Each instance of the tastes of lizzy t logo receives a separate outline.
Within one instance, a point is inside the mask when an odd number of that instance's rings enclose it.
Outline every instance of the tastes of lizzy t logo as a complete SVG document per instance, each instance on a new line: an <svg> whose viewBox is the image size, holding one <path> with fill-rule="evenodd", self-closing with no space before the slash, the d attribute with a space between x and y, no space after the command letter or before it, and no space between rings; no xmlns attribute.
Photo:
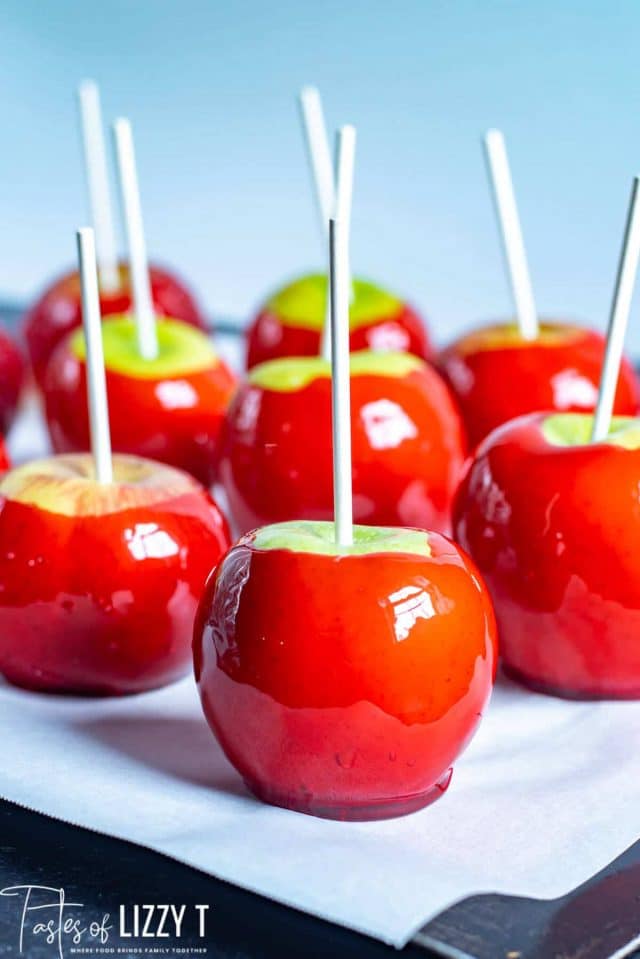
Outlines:
<svg viewBox="0 0 640 959"><path fill-rule="evenodd" d="M177 949L182 954L206 953L206 948L170 948L172 943L166 939L180 940L184 934L203 939L206 934L205 928L208 905L181 905L119 905L117 924L108 913L92 919L84 912L84 903L68 900L63 888L26 884L0 888L0 897L11 897L17 906L17 944L20 953L28 957L31 945L44 942L50 946L59 959L65 959L65 950L71 953L126 953L132 955L130 947L122 948L130 939L146 941L141 952L168 953ZM147 940L156 940L156 947L151 946Z"/></svg>
<svg viewBox="0 0 640 959"><path fill-rule="evenodd" d="M64 948L68 943L77 946L89 940L102 945L108 942L110 932L112 927L109 923L109 914L103 915L100 921L87 921L82 914L83 903L67 901L64 889L38 885L17 885L0 889L0 896L15 897L19 906L19 950L22 954L31 942L40 941L56 947L59 959L64 959Z"/></svg>

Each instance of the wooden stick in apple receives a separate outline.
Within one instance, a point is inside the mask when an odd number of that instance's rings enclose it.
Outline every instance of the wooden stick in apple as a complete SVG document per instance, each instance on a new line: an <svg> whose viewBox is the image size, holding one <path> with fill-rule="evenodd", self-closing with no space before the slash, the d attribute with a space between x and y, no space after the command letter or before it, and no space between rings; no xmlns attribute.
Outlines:
<svg viewBox="0 0 640 959"><path fill-rule="evenodd" d="M93 80L85 80L79 84L77 91L86 174L92 221L95 234L100 283L102 290L107 293L118 290L120 283L117 246L112 209L101 111L99 89Z"/></svg>
<svg viewBox="0 0 640 959"><path fill-rule="evenodd" d="M537 338L539 330L538 319L515 196L503 134L500 130L492 129L485 134L484 145L489 175L515 309L520 332L524 339L533 340Z"/></svg>
<svg viewBox="0 0 640 959"><path fill-rule="evenodd" d="M91 445L96 477L98 483L111 483L113 479L110 432L103 347L94 229L82 228L76 233L82 301L82 315L86 346L87 372L87 395L89 411Z"/></svg>
<svg viewBox="0 0 640 959"><path fill-rule="evenodd" d="M350 546L353 542L352 465L351 456L350 376L349 307L350 298L349 235L351 201L355 147L355 128L348 126L340 129L338 136L338 182L335 216L329 220L329 265L332 390L333 479L334 487L334 518L336 543L341 546Z"/></svg>
<svg viewBox="0 0 640 959"><path fill-rule="evenodd" d="M119 118L113 124L118 172L129 254L136 327L139 351L143 359L152 360L158 357L158 344L155 313L153 304L137 174L132 131L129 119Z"/></svg>
<svg viewBox="0 0 640 959"><path fill-rule="evenodd" d="M348 239L350 232L353 188L353 179L355 156L356 132L352 125L341 126L336 139L337 151L337 185L333 211L331 215L340 223ZM324 359L331 362L332 350L332 341L330 311L331 307L329 302L321 340L321 354ZM346 263L349 304L353 296L349 251L349 243L347 238L346 251ZM347 336L349 333L349 319L347 315Z"/></svg>
<svg viewBox="0 0 640 959"><path fill-rule="evenodd" d="M592 443L604 440L609 433L624 344L640 256L640 177L636 176L633 181L622 248L611 307L606 347L597 403L592 428Z"/></svg>
<svg viewBox="0 0 640 959"><path fill-rule="evenodd" d="M318 212L323 247L325 247L329 224L329 220L334 213L335 197L335 189L333 165L320 94L315 86L304 86L300 92L299 99L304 135L313 182L315 196Z"/></svg>

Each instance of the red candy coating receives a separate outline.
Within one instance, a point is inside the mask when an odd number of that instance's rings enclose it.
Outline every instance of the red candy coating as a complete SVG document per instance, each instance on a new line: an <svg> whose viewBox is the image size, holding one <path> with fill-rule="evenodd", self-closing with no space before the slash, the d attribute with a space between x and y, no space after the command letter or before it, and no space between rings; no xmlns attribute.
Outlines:
<svg viewBox="0 0 640 959"><path fill-rule="evenodd" d="M600 333L565 324L545 322L541 326L541 338L535 342L523 341L512 327L505 325L485 328L463 337L444 350L437 359L437 365L451 387L460 405L470 445L473 447L493 429L516 416L535 411L592 411L595 406L606 342ZM614 412L635 415L640 404L640 386L631 365L623 359Z"/></svg>
<svg viewBox="0 0 640 959"><path fill-rule="evenodd" d="M54 349L67 334L81 325L81 299L78 273L74 271L66 274L46 288L24 317L23 332L36 381L42 385L48 361ZM153 303L158 314L181 320L199 328L206 329L206 321L194 297L181 280L167 271L155 266L150 266L150 277ZM123 263L120 267L121 289L113 293L100 292L101 317L128 312L133 307L128 268Z"/></svg>
<svg viewBox="0 0 640 959"><path fill-rule="evenodd" d="M0 472L4 472L10 468L10 462L8 454L6 448L2 439L0 437Z"/></svg>
<svg viewBox="0 0 640 959"><path fill-rule="evenodd" d="M452 764L472 736L489 696L495 668L495 626L487 594L470 562L453 543L430 532L431 557L385 553L338 557L285 550L258 550L248 536L229 552L207 584L196 621L194 644L196 677L206 716L227 755L256 795L267 801L306 813L342 819L375 819L411 812L438 797L449 783Z"/></svg>
<svg viewBox="0 0 640 959"><path fill-rule="evenodd" d="M66 515L0 495L0 672L12 683L36 690L94 695L135 693L163 685L180 677L189 668L194 615L207 575L230 543L225 519L207 493L185 476L182 491L168 491L165 499L118 508L105 514ZM94 500L96 483L81 500L87 507Z"/></svg>
<svg viewBox="0 0 640 959"><path fill-rule="evenodd" d="M272 309L267 306L259 312L247 332L247 369L271 359L286 356L314 356L319 354L321 335L315 328L289 325ZM423 321L408 304L403 304L395 315L357 327L350 334L350 351L364 350L408 352L429 360L433 352Z"/></svg>
<svg viewBox="0 0 640 959"><path fill-rule="evenodd" d="M463 465L465 445L460 418L446 385L432 368L416 361L418 367L403 375L351 374L351 399L354 518L357 523L393 526L412 526L449 532L451 500ZM236 524L242 532L270 523L290 519L332 519L333 503L331 424L331 383L328 375L314 377L304 388L289 391L264 388L249 381L240 387L228 412L222 444L221 477Z"/></svg>
<svg viewBox="0 0 640 959"><path fill-rule="evenodd" d="M485 580L494 602L505 669L529 686L566 696L579 698L640 697L640 570L637 557L640 538L640 449L627 449L607 443L577 446L560 446L547 442L542 431L545 416L535 413L504 425L483 442L457 496L454 528L458 541L472 555Z"/></svg>
<svg viewBox="0 0 640 959"><path fill-rule="evenodd" d="M0 433L6 434L10 428L14 420L25 376L25 364L19 348L8 334L0 329Z"/></svg>
<svg viewBox="0 0 640 959"><path fill-rule="evenodd" d="M236 384L235 377L223 361L218 360L209 368L179 376L137 377L107 369L106 375L112 445L114 451L133 454L163 462L189 472L208 487L216 480L220 433L225 413ZM49 364L44 384L46 417L53 448L56 453L84 451L90 447L89 420L86 399L86 363L75 354L67 339L55 351Z"/></svg>

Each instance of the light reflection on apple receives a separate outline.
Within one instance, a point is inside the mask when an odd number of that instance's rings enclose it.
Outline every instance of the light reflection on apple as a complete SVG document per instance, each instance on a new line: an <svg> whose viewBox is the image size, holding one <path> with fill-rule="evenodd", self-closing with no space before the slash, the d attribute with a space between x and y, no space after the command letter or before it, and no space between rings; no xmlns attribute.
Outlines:
<svg viewBox="0 0 640 959"><path fill-rule="evenodd" d="M166 530L160 529L156 523L139 523L132 529L126 529L124 533L125 540L132 555L136 560L149 559L162 559L177 555L180 550L180 546L169 534Z"/></svg>
<svg viewBox="0 0 640 959"><path fill-rule="evenodd" d="M244 394L241 402L238 406L236 424L239 431L246 436L247 442L252 442L255 435L255 430L260 412L262 396L262 391L256 388L248 388Z"/></svg>
<svg viewBox="0 0 640 959"><path fill-rule="evenodd" d="M198 396L192 385L185 380L167 380L157 384L155 390L156 395L164 407L169 410L178 409L190 409L197 405L198 400Z"/></svg>
<svg viewBox="0 0 640 959"><path fill-rule="evenodd" d="M372 327L369 333L369 347L375 351L408 351L410 344L410 338L406 331L396 324L382 322L378 326Z"/></svg>
<svg viewBox="0 0 640 959"><path fill-rule="evenodd" d="M403 587L389 595L388 601L393 610L394 622L394 631L397 641L400 642L408 638L418 619L426 620L435 615L433 603L428 593L422 588L414 584Z"/></svg>
<svg viewBox="0 0 640 959"><path fill-rule="evenodd" d="M412 439L418 436L418 429L416 425L400 405L386 398L383 398L363 405L360 412L361 419L372 448L378 450L397 448L405 439Z"/></svg>
<svg viewBox="0 0 640 959"><path fill-rule="evenodd" d="M576 369L568 369L558 373L551 378L551 383L553 394L554 408L560 410L569 410L576 407L583 408L592 408L596 405L598 394L597 386L593 381L583 376Z"/></svg>

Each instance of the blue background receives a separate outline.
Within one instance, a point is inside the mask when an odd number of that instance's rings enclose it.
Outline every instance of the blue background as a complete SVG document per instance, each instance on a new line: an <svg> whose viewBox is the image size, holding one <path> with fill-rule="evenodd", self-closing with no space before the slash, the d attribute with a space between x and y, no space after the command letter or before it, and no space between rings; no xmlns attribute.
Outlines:
<svg viewBox="0 0 640 959"><path fill-rule="evenodd" d="M134 124L149 247L154 257L183 270L212 312L246 315L263 295L289 275L324 263L294 96L302 83L319 84L330 126L353 121L359 130L352 250L355 269L404 293L430 316L441 340L477 320L511 310L480 146L480 136L487 126L500 126L506 134L539 310L544 314L577 317L605 327L632 175L640 169L640 6L635 2L372 0L361 2L152 0L56 0L5 0L1 6L2 154L0 164L0 291L18 299L32 295L48 278L74 260L73 230L88 219L73 92L78 79L91 76L100 83L106 120L126 113ZM640 322L634 313L628 342L640 353Z"/></svg>

